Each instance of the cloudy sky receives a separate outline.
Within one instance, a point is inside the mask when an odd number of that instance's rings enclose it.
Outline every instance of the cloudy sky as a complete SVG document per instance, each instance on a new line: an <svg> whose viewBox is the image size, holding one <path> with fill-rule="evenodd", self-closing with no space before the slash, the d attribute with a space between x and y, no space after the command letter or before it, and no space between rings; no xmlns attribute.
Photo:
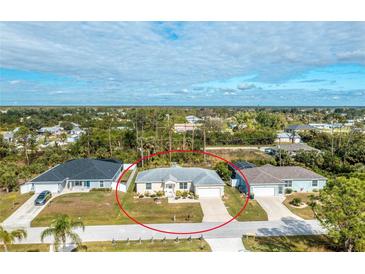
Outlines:
<svg viewBox="0 0 365 274"><path fill-rule="evenodd" d="M199 22L47 22L1 22L0 27L0 105L242 105L259 106L270 105L279 106L302 105L365 105L365 23L354 22Z"/></svg>

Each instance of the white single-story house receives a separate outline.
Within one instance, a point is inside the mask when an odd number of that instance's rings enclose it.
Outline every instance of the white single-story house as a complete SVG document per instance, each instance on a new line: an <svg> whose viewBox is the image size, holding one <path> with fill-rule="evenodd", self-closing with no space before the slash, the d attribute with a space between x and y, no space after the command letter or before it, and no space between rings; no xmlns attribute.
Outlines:
<svg viewBox="0 0 365 274"><path fill-rule="evenodd" d="M153 193L160 191L163 191L167 197L174 197L177 190L178 191L189 191L193 192L201 197L220 197L224 195L224 182L215 171L203 168L185 167L170 167L168 168L157 168L144 171L138 173L135 183L136 183L136 191L142 194L146 192Z"/></svg>
<svg viewBox="0 0 365 274"><path fill-rule="evenodd" d="M200 129L198 128L202 125L200 124L196 124L184 123L182 124L174 124L174 131L178 133L186 132L195 130Z"/></svg>
<svg viewBox="0 0 365 274"><path fill-rule="evenodd" d="M299 135L286 132L280 132L282 133L278 133L276 138L275 141L277 143L300 143L301 141L301 137Z"/></svg>
<svg viewBox="0 0 365 274"><path fill-rule="evenodd" d="M21 186L21 193L32 192L38 193L47 190L53 193L59 193L65 189L72 190L86 190L96 188L112 188L123 170L123 164L121 161L112 159L95 159L86 158L82 159L76 159L67 161L52 168ZM126 186L120 183L118 189L121 191L126 191Z"/></svg>
<svg viewBox="0 0 365 274"><path fill-rule="evenodd" d="M256 196L279 196L285 194L285 189L289 188L298 192L313 192L311 191L322 189L326 183L327 179L324 177L314 172L302 167L294 166L273 166L268 164L263 166L244 169L241 169L242 173L247 177L248 183L250 186L250 193L252 193ZM232 181L232 185L247 193L247 188L245 183L241 177L237 173Z"/></svg>

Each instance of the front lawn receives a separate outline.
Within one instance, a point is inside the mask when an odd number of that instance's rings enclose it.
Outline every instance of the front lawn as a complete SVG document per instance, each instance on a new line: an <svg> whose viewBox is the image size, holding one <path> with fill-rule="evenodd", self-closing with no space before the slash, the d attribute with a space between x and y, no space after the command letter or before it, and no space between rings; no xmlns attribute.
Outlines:
<svg viewBox="0 0 365 274"><path fill-rule="evenodd" d="M4 221L7 218L16 210L26 201L33 195L33 193L21 194L19 193L21 192L15 192L5 193L1 192L0 195L0 223Z"/></svg>
<svg viewBox="0 0 365 274"><path fill-rule="evenodd" d="M313 195L318 195L318 193L301 193L295 192L291 194L286 196L286 198L283 203L289 210L298 216L304 219L315 219L314 213L313 212L311 208L308 204L310 203L310 196ZM291 205L290 202L295 198L300 198L302 202L308 205L304 207L296 207Z"/></svg>
<svg viewBox="0 0 365 274"><path fill-rule="evenodd" d="M11 252L49 252L49 244L15 244L11 245L8 245L8 251ZM4 248L3 245L0 245L0 252L4 252Z"/></svg>
<svg viewBox="0 0 365 274"><path fill-rule="evenodd" d="M235 187L225 186L225 195L224 202L230 215L233 217L238 213L243 206L245 202L245 198L241 197L241 193ZM258 203L258 202L254 200L250 200L245 209L237 218L236 220L241 221L267 221L268 219L267 214Z"/></svg>
<svg viewBox="0 0 365 274"><path fill-rule="evenodd" d="M331 246L327 238L323 235L311 235L307 236L281 236L265 237L243 236L242 240L244 245L246 249L250 251L263 252L324 252L335 251Z"/></svg>
<svg viewBox="0 0 365 274"><path fill-rule="evenodd" d="M75 193L63 195L52 200L46 207L32 222L32 226L48 226L52 220L59 214L66 214L73 218L82 220L85 225L100 225L123 224L135 223L127 217L119 208L115 200L115 192L92 191L88 193ZM203 213L199 203L173 204L169 204L165 198L161 199L161 204L156 204L153 199L149 198L137 199L134 198L133 192L121 193L120 191L119 196L125 209L131 216L144 223L173 223L175 215L175 222L201 222L203 217Z"/></svg>
<svg viewBox="0 0 365 274"><path fill-rule="evenodd" d="M205 240L194 239L190 241L186 239L182 239L178 241L172 240L154 240L153 242L149 240L140 241L117 241L113 244L110 242L91 242L83 243L84 246L86 246L86 250L81 250L79 251L96 252L207 252L211 251L210 247Z"/></svg>

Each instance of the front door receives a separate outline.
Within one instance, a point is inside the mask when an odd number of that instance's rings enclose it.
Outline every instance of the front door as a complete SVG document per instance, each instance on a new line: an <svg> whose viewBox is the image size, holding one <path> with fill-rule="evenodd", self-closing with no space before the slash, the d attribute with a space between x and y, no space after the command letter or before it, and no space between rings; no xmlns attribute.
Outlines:
<svg viewBox="0 0 365 274"><path fill-rule="evenodd" d="M165 189L165 196L169 197L173 197L174 195L173 189L173 185L171 184L166 184Z"/></svg>

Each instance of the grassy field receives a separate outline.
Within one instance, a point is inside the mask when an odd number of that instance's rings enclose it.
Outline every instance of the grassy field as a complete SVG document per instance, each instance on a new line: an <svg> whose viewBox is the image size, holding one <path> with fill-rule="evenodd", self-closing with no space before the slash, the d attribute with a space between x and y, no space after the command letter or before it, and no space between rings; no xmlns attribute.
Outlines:
<svg viewBox="0 0 365 274"><path fill-rule="evenodd" d="M234 187L225 186L225 197L224 202L230 215L233 217L240 211L245 202L245 198L241 198L241 193ZM250 200L247 206L237 219L239 221L264 221L268 220L267 214L258 203L254 200Z"/></svg>
<svg viewBox="0 0 365 274"><path fill-rule="evenodd" d="M294 192L286 197L285 201L283 202L286 207L292 212L298 216L304 219L315 219L314 214L310 206L307 206L303 208L298 208L291 205L290 202L291 201L295 198L300 198L304 203L308 204L310 201L309 199L310 195L318 195L318 193L300 193Z"/></svg>
<svg viewBox="0 0 365 274"><path fill-rule="evenodd" d="M207 252L211 251L210 247L205 240L194 239L190 241L186 239L184 239L177 242L174 240L168 240L164 241L160 240L148 241L131 241L128 243L125 241L116 241L114 245L110 242L92 242L84 243L87 252Z"/></svg>
<svg viewBox="0 0 365 274"><path fill-rule="evenodd" d="M32 222L32 226L48 226L52 220L59 214L66 214L76 219L81 219L85 225L129 224L134 222L127 217L119 208L115 200L115 191L107 192L96 191L87 193L75 193L63 195L52 200L46 207ZM130 192L124 193L119 192L119 197L124 208L128 213L139 221L145 223L169 223L174 222L173 218L176 217L176 222L202 222L203 213L199 203L177 204L169 204L166 199L162 199L160 204L156 204L151 198L135 199L133 193Z"/></svg>
<svg viewBox="0 0 365 274"><path fill-rule="evenodd" d="M20 194L20 192L18 192L2 193L4 192L0 193L0 222L4 221L7 218L27 200L33 195L29 193L27 194Z"/></svg>
<svg viewBox="0 0 365 274"><path fill-rule="evenodd" d="M245 236L242 238L245 248L250 251L267 252L322 252L335 251L331 247L326 237L322 235L311 235L309 236L289 236L261 237Z"/></svg>
<svg viewBox="0 0 365 274"><path fill-rule="evenodd" d="M15 244L13 245L8 245L8 251L11 252L49 252L49 245L47 244ZM0 252L3 252L4 250L3 244L2 246L0 243Z"/></svg>

